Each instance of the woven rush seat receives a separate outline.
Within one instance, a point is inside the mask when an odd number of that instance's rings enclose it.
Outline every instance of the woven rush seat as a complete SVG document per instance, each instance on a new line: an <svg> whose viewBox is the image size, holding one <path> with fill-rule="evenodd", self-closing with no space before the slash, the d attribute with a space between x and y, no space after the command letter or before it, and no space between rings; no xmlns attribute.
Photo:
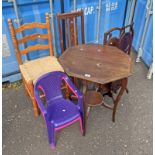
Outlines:
<svg viewBox="0 0 155 155"><path fill-rule="evenodd" d="M46 57L45 57L34 60L24 62L23 64L19 66L23 76L26 81L26 82L33 81L34 84L36 80L41 76L46 73L54 71L64 71L60 64L59 63L56 57L52 56L48 56Z"/></svg>

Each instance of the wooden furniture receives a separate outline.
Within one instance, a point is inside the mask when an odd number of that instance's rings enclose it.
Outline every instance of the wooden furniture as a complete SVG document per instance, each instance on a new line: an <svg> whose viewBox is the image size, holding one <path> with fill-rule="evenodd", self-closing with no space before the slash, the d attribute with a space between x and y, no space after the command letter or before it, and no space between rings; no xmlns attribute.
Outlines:
<svg viewBox="0 0 155 155"><path fill-rule="evenodd" d="M58 71L63 71L63 69L57 60L57 58L53 56L52 43L52 38L50 28L50 19L48 14L46 12L46 23L39 23L37 22L25 24L17 28L14 28L13 24L11 19L8 19L8 22L10 29L12 40L14 47L15 52L19 66L22 76L26 92L30 97L32 101L35 117L39 115L39 110L36 101L34 97L34 85L33 85L37 78L44 74L48 72L55 71L60 70ZM22 62L22 56L23 55L35 50L44 50L49 48L50 56L48 56L29 61ZM16 35L17 33L21 33L22 31L30 29L35 29L33 28L46 29L47 29L47 34L35 34L24 36L23 38L17 39ZM22 50L20 50L19 45L24 44L28 41L36 40L37 39L41 39L39 38L48 40L48 44L47 45L39 44L31 46L29 46L26 48Z"/></svg>
<svg viewBox="0 0 155 155"><path fill-rule="evenodd" d="M87 91L85 94L85 100L87 101L87 105L90 106L98 106L102 104L103 102L103 95L102 97L101 93L97 92L93 90L91 91Z"/></svg>
<svg viewBox="0 0 155 155"><path fill-rule="evenodd" d="M127 54L130 55L131 47L132 47L132 43L134 32L133 27L133 23L130 25L128 25L121 28L116 27L111 29L104 34L104 45L115 46L117 47ZM110 91L114 91L112 92L117 93L117 91L120 87L120 85L121 81L117 80L118 81L113 82L108 85L109 89L107 95L108 93L111 97L112 96ZM119 36L117 37L113 37L113 32L115 31L119 31ZM128 89L126 89L126 90L128 94Z"/></svg>
<svg viewBox="0 0 155 155"><path fill-rule="evenodd" d="M57 14L57 18L59 31L59 35L60 43L61 53L62 53L68 48L76 45L83 44L84 44L84 15L82 9L81 11L73 12L69 13ZM74 84L78 87L79 87L78 83L78 79L74 77L73 78ZM67 95L69 98L70 94L69 91L68 91ZM68 89L67 87L66 89Z"/></svg>
<svg viewBox="0 0 155 155"><path fill-rule="evenodd" d="M81 41L81 44L84 44L84 16L83 11L77 11L79 12L75 12L59 14L57 16L59 32L60 46L62 54L67 48L80 44ZM63 36L63 32L65 32L65 39ZM79 23L80 25L80 26L78 25ZM82 32L81 33L81 34L78 33ZM81 36L81 38L78 37ZM65 41L66 39L66 43Z"/></svg>
<svg viewBox="0 0 155 155"><path fill-rule="evenodd" d="M121 28L116 27L111 29L108 31L104 33L104 45L116 46L117 47L126 53L130 55L130 52L132 44L133 37L134 33L133 28L133 24L129 25L128 25ZM117 37L113 37L113 32L115 31L119 31L119 36Z"/></svg>
<svg viewBox="0 0 155 155"><path fill-rule="evenodd" d="M128 55L124 53L119 49L115 47L111 46L104 46L96 44L82 44L84 45L75 46L66 50L60 57L58 60L63 67L65 72L70 76L76 77L83 80L98 83L103 85L119 79L121 79L121 88L116 98L114 101L113 107L107 107L112 109L113 111L112 120L115 121L115 115L118 104L123 93L126 88L127 84L127 77L131 75L132 74L131 65L131 59ZM85 101L85 121L86 123L86 118L87 104ZM83 90L84 94L86 91L86 87L84 84Z"/></svg>
<svg viewBox="0 0 155 155"><path fill-rule="evenodd" d="M85 100L85 103L87 107L86 112L88 118L88 116L89 112L92 107L94 107L102 105L104 101L104 99L101 93L94 90L88 90L90 91L86 91L84 96Z"/></svg>

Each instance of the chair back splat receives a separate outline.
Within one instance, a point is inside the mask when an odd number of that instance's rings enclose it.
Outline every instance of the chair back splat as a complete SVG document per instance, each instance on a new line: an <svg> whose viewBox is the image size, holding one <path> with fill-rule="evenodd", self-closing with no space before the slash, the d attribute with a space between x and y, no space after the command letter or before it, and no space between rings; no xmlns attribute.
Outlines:
<svg viewBox="0 0 155 155"><path fill-rule="evenodd" d="M65 50L66 49L72 46L77 45L81 42L83 45L84 43L84 18L83 11L80 11L76 12L60 14L57 15L58 24L59 32L60 44L61 52L63 53ZM65 39L63 36L63 29L65 33ZM78 23L78 18L80 18L80 20ZM78 26L79 22L81 26ZM78 32L81 32L79 35ZM78 38L81 37L81 40ZM65 30L64 28L65 26Z"/></svg>

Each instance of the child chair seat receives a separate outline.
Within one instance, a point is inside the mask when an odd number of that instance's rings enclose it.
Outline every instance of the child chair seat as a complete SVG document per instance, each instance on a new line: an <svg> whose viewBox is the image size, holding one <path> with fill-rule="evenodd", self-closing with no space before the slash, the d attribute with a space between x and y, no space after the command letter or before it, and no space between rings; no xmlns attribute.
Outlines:
<svg viewBox="0 0 155 155"><path fill-rule="evenodd" d="M33 60L24 62L23 64L19 66L20 68L20 70L23 76L26 81L26 82L33 81L34 84L36 80L37 79L44 74L52 71L64 71L60 64L59 63L56 57L52 56L47 56L45 57L40 58Z"/></svg>
<svg viewBox="0 0 155 155"><path fill-rule="evenodd" d="M78 109L71 101L63 99L64 98L60 99L61 98L57 99L57 100L53 102L54 101L50 101L53 103L50 106L48 113L50 114L49 118L51 123L52 121L56 129L57 128L58 128L63 125L63 126L67 126L68 124L69 123L75 120L79 117L80 117L80 114Z"/></svg>

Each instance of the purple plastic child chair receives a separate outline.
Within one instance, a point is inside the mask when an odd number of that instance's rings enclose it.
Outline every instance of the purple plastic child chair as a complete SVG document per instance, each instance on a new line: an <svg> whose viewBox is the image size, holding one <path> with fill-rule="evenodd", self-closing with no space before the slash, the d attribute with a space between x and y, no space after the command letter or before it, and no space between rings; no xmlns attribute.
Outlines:
<svg viewBox="0 0 155 155"><path fill-rule="evenodd" d="M44 75L39 78L36 82L34 88L34 94L39 107L46 123L48 132L49 143L52 148L55 148L56 144L55 139L55 132L77 121L80 121L80 126L82 134L83 134L84 121L83 100L83 96L79 90L77 89L69 78L65 73L57 71L53 72L51 72ZM61 89L62 80L64 80L71 90L77 97L78 101L77 105L76 105L71 101L69 99L65 99L63 96ZM47 105L45 108L44 104L41 99L38 90L41 90L44 94L46 99Z"/></svg>

